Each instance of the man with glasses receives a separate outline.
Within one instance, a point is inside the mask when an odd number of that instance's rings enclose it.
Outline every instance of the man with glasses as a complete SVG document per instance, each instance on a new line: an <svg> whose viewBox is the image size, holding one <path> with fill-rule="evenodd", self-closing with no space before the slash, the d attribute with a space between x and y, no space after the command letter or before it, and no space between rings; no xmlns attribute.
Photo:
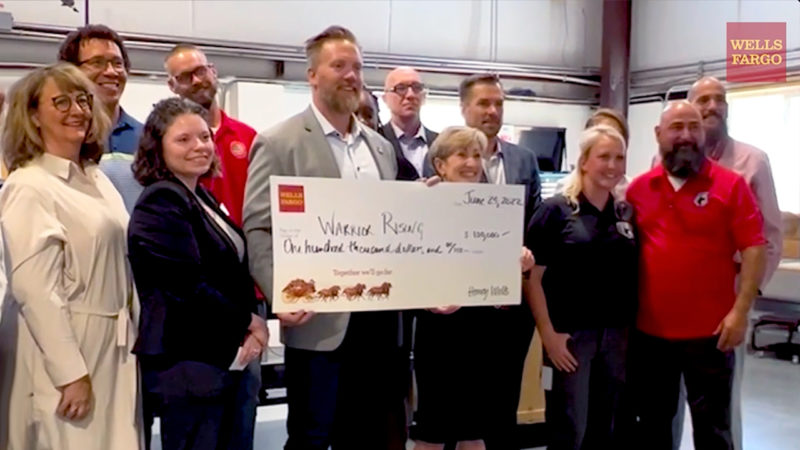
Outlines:
<svg viewBox="0 0 800 450"><path fill-rule="evenodd" d="M242 210L248 166L248 157L251 144L257 133L253 128L228 116L219 106L216 96L218 91L217 72L213 64L209 63L204 53L196 46L189 44L178 44L170 51L165 60L165 68L169 77L168 84L171 91L180 96L198 103L209 111L210 126L214 132L214 138L216 149L221 165L221 176L203 180L203 183L224 206L232 219L237 225L242 226Z"/></svg>
<svg viewBox="0 0 800 450"><path fill-rule="evenodd" d="M63 42L58 53L58 59L76 65L95 85L98 98L94 101L104 107L113 125L106 148L107 154L102 157L100 167L120 193L128 211L131 212L142 190L142 186L134 180L130 167L137 148L142 129L142 124L124 111L120 104L120 100L126 86L131 64L125 47L121 38L115 31L104 25L88 25L70 32Z"/></svg>
<svg viewBox="0 0 800 450"><path fill-rule="evenodd" d="M78 66L96 86L100 102L105 108L114 126L109 137L108 151L134 154L138 146L138 140L143 125L125 112L119 104L126 85L130 68L130 61L122 40L116 32L104 25L87 25L71 32L66 38L59 49L58 59Z"/></svg>
<svg viewBox="0 0 800 450"><path fill-rule="evenodd" d="M398 67L388 74L385 81L385 89L383 98L391 113L391 121L381 128L381 133L395 148L398 166L397 180L416 180L423 176L428 177L433 175L433 169L431 165L425 163L428 150L438 134L424 127L420 120L420 110L425 101L427 90L417 71L410 67Z"/></svg>

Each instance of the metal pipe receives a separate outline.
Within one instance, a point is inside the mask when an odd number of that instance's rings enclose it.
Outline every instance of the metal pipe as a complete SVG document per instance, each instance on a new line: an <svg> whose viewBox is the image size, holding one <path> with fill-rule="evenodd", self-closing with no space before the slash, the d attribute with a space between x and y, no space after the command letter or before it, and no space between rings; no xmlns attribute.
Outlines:
<svg viewBox="0 0 800 450"><path fill-rule="evenodd" d="M490 71L502 75L523 78L545 79L567 83L596 86L592 79L599 77L599 69L594 67L577 69L564 67L483 61L475 60L390 54L377 52L364 52L364 59L367 66L378 68L393 68L399 65L410 65L425 71L447 68L452 73L472 73ZM129 47L145 49L166 50L176 42L184 40L197 44L210 52L226 53L233 50L237 56L264 58L306 63L306 59L303 51L300 47L292 46L233 41L131 33L121 33ZM15 23L11 36L15 36L60 39L72 29L67 27L21 23Z"/></svg>

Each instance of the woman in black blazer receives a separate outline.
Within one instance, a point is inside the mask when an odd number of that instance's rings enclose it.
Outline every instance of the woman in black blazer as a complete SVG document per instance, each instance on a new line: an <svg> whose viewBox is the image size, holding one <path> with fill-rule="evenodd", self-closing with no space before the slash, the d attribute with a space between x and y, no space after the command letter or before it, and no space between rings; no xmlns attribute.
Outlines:
<svg viewBox="0 0 800 450"><path fill-rule="evenodd" d="M242 381L242 371L230 370L234 366L242 367L260 355L269 340L266 324L257 314L253 283L249 273L243 233L220 208L218 203L197 181L214 173L217 165L212 134L206 121L206 111L192 101L171 97L158 103L147 119L133 166L135 178L146 187L133 210L128 232L129 255L142 307L138 337L133 351L139 356L143 379L145 416L150 419L156 410L161 418L162 449L227 449L252 436L241 436L236 411L242 408L236 394Z"/></svg>

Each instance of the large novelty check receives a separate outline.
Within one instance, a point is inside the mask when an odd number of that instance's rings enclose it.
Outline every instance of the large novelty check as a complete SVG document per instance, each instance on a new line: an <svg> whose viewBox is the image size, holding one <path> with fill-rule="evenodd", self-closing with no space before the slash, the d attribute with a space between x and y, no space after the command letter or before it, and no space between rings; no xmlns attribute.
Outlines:
<svg viewBox="0 0 800 450"><path fill-rule="evenodd" d="M425 308L450 305L474 306L519 304L521 295L520 255L523 239L524 187L486 184L443 183L430 187L420 182L368 181L272 176L270 180L274 255L273 312L302 310L329 312Z"/></svg>

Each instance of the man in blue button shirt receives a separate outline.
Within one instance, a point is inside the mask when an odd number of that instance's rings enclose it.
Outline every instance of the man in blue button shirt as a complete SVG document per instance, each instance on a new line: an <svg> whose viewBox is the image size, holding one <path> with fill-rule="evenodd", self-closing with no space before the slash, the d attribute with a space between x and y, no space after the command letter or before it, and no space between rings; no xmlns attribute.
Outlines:
<svg viewBox="0 0 800 450"><path fill-rule="evenodd" d="M80 68L95 85L99 101L105 108L114 125L108 139L107 154L101 159L100 166L103 171L110 179L122 196L128 211L132 210L142 188L134 179L130 167L137 149L143 125L125 112L119 104L120 99L124 91L130 68L130 61L122 40L115 31L104 25L87 25L71 32L65 39L59 50L58 56L59 60L69 62Z"/></svg>

